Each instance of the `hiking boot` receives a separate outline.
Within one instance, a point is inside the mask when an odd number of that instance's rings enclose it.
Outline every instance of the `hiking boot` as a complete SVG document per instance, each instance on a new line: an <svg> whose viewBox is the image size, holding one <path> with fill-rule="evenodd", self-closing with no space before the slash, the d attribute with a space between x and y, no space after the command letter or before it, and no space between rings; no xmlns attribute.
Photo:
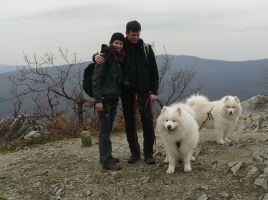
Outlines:
<svg viewBox="0 0 268 200"><path fill-rule="evenodd" d="M153 157L151 156L147 157L145 157L144 160L145 163L150 165L151 164L155 164L156 163Z"/></svg>
<svg viewBox="0 0 268 200"><path fill-rule="evenodd" d="M109 162L113 163L114 164L119 163L120 162L119 158L114 158L112 155L109 160ZM100 162L101 163L102 163L101 159Z"/></svg>
<svg viewBox="0 0 268 200"><path fill-rule="evenodd" d="M103 165L103 169L108 170L121 170L121 167L120 166L113 163L110 163L106 165Z"/></svg>
<svg viewBox="0 0 268 200"><path fill-rule="evenodd" d="M132 155L131 155L127 162L131 164L133 164L139 161L140 160L140 156Z"/></svg>
<svg viewBox="0 0 268 200"><path fill-rule="evenodd" d="M111 163L115 164L120 162L119 158L111 157Z"/></svg>

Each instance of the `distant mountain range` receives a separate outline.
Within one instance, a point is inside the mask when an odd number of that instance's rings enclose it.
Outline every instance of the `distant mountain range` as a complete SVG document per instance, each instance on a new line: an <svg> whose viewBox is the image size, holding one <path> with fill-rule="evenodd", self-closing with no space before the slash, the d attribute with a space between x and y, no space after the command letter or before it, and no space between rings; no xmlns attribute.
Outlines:
<svg viewBox="0 0 268 200"><path fill-rule="evenodd" d="M172 65L173 70L180 69L189 68L196 72L193 84L197 85L202 84L204 85L203 89L201 92L205 95L214 100L220 98L225 95L234 95L238 96L241 100L245 100L253 96L260 94L268 94L268 59L255 60L241 61L228 61L218 60L204 59L192 56L170 56L173 60ZM160 63L164 56L158 56L158 62Z"/></svg>
<svg viewBox="0 0 268 200"><path fill-rule="evenodd" d="M245 100L253 96L259 95L268 94L268 59L243 61L229 61L205 59L192 56L187 56L181 55L179 56L172 55L168 56L172 59L172 66L170 74L177 70L186 68L191 69L196 72L193 82L192 81L193 86L204 85L201 93L207 96L212 100L218 99L226 95L235 95L239 97L241 101ZM15 73L16 66L8 66L0 65L0 98L9 96L10 84L8 76ZM3 103L0 103L0 116L9 116L12 112L12 106L7 102ZM158 65L160 66L164 58L163 54L156 57ZM87 62L80 65L86 66Z"/></svg>
<svg viewBox="0 0 268 200"><path fill-rule="evenodd" d="M2 64L0 64L0 73L2 73L16 71L17 67L17 66L8 65Z"/></svg>

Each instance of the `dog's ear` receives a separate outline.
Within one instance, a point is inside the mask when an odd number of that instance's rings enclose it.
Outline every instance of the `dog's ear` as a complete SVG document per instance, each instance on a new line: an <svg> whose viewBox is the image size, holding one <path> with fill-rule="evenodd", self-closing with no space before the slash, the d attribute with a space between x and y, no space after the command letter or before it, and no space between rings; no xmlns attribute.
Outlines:
<svg viewBox="0 0 268 200"><path fill-rule="evenodd" d="M161 111L161 113L164 113L166 111L167 107L168 106L164 106Z"/></svg>
<svg viewBox="0 0 268 200"><path fill-rule="evenodd" d="M179 106L177 109L178 114L181 115L181 110Z"/></svg>
<svg viewBox="0 0 268 200"><path fill-rule="evenodd" d="M229 96L225 96L227 97L224 97L224 103L225 103L229 100Z"/></svg>
<svg viewBox="0 0 268 200"><path fill-rule="evenodd" d="M236 96L234 97L237 103L240 104L240 101L238 97Z"/></svg>

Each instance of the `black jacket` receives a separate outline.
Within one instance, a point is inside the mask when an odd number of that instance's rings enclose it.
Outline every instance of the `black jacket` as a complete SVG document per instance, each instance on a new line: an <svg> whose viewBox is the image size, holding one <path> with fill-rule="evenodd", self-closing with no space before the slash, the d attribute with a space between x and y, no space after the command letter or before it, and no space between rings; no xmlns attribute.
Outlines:
<svg viewBox="0 0 268 200"><path fill-rule="evenodd" d="M145 50L144 48L145 44L141 38L137 44L130 43L126 37L126 42L124 46L124 49L126 53L126 58L125 56L123 67L123 73L124 79L126 79L130 82L130 86L141 94L147 94L152 93L156 95L158 90L159 84L159 78L157 66L155 56L150 44L148 54L146 59Z"/></svg>
<svg viewBox="0 0 268 200"><path fill-rule="evenodd" d="M95 98L95 102L97 103L105 101L107 99L117 99L120 97L121 93L121 89L122 73L120 61L113 55L110 49L110 48L103 44L102 49L102 53L104 53L105 57L105 63L100 65L96 64L95 68L94 69L92 80L92 85L93 97Z"/></svg>

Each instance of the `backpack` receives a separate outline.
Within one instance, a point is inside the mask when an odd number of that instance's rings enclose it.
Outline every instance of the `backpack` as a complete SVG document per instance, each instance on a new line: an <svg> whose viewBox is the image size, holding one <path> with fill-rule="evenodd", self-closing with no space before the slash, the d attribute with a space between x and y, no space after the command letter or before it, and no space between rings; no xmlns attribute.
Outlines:
<svg viewBox="0 0 268 200"><path fill-rule="evenodd" d="M92 76L94 71L95 65L94 61L93 63L90 63L84 70L83 78L82 87L87 95L91 97L93 97L92 84ZM149 61L148 54L149 56L149 45L150 44L144 43L144 49L145 55L147 60Z"/></svg>
<svg viewBox="0 0 268 200"><path fill-rule="evenodd" d="M92 84L92 77L94 70L95 67L95 63L90 63L84 70L83 78L82 87L87 95L91 97L93 97Z"/></svg>

